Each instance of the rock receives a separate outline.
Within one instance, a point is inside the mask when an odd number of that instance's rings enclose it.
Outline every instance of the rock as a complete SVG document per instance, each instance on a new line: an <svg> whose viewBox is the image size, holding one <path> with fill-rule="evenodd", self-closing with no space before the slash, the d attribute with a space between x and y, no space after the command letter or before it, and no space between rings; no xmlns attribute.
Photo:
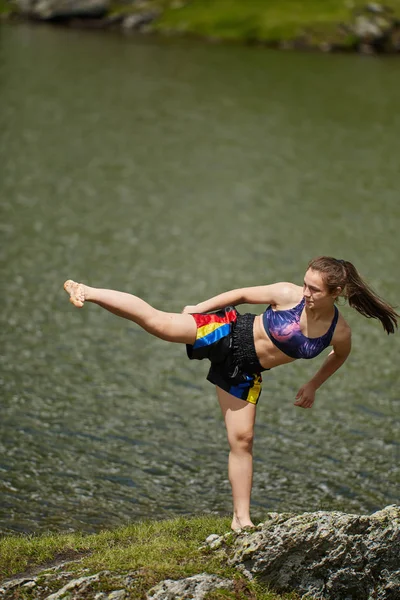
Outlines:
<svg viewBox="0 0 400 600"><path fill-rule="evenodd" d="M119 590L116 590L110 593L107 598L109 599L107 600L122 600L127 597L127 594L125 590L123 589Z"/></svg>
<svg viewBox="0 0 400 600"><path fill-rule="evenodd" d="M81 595L88 587L91 583L99 581L101 573L96 574L91 576L81 577L70 581L57 592L47 596L46 600L57 600L62 597L71 590L78 589Z"/></svg>
<svg viewBox="0 0 400 600"><path fill-rule="evenodd" d="M373 37L371 38L379 37L382 33L380 28L375 21L370 19L364 15L357 15L353 28L354 33L359 37L363 39Z"/></svg>
<svg viewBox="0 0 400 600"><path fill-rule="evenodd" d="M366 5L366 10L367 10L372 13L376 14L380 14L384 12L384 7L379 4L375 2L371 2Z"/></svg>
<svg viewBox="0 0 400 600"><path fill-rule="evenodd" d="M149 600L173 600L189 598L195 600L203 600L207 594L217 589L224 589L229 590L233 589L233 581L221 578L217 576L203 573L198 575L179 580L165 580L150 590L146 597Z"/></svg>
<svg viewBox="0 0 400 600"><path fill-rule="evenodd" d="M67 570L63 567L80 561L68 561L40 572L36 575L31 577L20 577L4 582L0 588L0 599L11 600L21 597L25 598L28 592L30 599L63 600L67 598L73 598L77 600L83 598L94 598L94 600L123 600L132 596L131 589L135 583L138 575L138 570L120 573L104 570L92 575L88 569L80 569L79 572ZM102 591L102 586L106 584L106 592Z"/></svg>
<svg viewBox="0 0 400 600"><path fill-rule="evenodd" d="M123 29L128 30L140 30L154 21L159 15L159 13L155 11L146 11L148 12L133 14L128 16L123 19L122 25Z"/></svg>
<svg viewBox="0 0 400 600"><path fill-rule="evenodd" d="M376 52L399 52L398 44L392 42L396 38L395 33L399 23L391 9L377 3L369 3L360 9L356 9L351 23L346 26L347 32L355 37L355 46L362 54L373 54Z"/></svg>
<svg viewBox="0 0 400 600"><path fill-rule="evenodd" d="M212 534L208 536L205 541L206 544L210 545L215 541L220 539L220 536L217 534Z"/></svg>
<svg viewBox="0 0 400 600"><path fill-rule="evenodd" d="M38 19L45 20L79 17L102 17L107 13L110 4L110 0L15 0L20 14Z"/></svg>
<svg viewBox="0 0 400 600"><path fill-rule="evenodd" d="M216 549L220 547L223 541L223 537L216 534L211 534L206 538L205 542L208 547L212 549Z"/></svg>
<svg viewBox="0 0 400 600"><path fill-rule="evenodd" d="M393 600L400 597L400 506L389 506L370 516L351 515L339 512L317 512L298 515L271 515L262 528L244 536L239 536L225 549L230 565L240 568L249 577L255 576L279 592L289 592L294 590L301 594L308 594L317 599L336 600Z"/></svg>
<svg viewBox="0 0 400 600"><path fill-rule="evenodd" d="M15 589L13 588L23 587L27 586L31 584L36 585L36 578L31 577L27 578L23 578L19 578L4 582L0 588L0 595L2 595L9 591Z"/></svg>

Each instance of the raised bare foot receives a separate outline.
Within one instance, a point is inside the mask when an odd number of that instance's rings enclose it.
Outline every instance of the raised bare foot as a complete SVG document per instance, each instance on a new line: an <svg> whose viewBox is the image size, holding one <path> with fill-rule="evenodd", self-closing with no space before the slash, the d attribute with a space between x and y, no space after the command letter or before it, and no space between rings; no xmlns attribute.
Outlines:
<svg viewBox="0 0 400 600"><path fill-rule="evenodd" d="M64 284L64 288L66 292L70 295L70 302L75 306L80 308L83 307L86 298L85 293L85 287L83 284L74 282L73 280L67 280Z"/></svg>

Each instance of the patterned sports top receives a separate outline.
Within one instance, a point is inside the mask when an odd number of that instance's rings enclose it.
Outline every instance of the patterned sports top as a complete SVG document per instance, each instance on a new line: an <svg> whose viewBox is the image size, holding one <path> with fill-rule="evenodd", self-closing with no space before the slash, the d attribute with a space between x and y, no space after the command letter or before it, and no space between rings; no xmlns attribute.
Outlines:
<svg viewBox="0 0 400 600"><path fill-rule="evenodd" d="M300 303L291 309L283 310L273 310L270 305L263 314L263 321L264 327L269 337L275 346L279 348L284 354L296 359L300 358L309 359L314 358L324 350L330 343L338 320L339 312L335 305L335 313L331 324L328 330L323 336L316 338L308 338L301 332L300 325L300 319L305 303L304 297Z"/></svg>

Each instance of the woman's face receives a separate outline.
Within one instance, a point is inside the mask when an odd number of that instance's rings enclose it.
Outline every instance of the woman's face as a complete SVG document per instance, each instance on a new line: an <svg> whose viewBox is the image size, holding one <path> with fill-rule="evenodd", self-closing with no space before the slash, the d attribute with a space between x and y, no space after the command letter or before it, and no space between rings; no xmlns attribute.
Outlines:
<svg viewBox="0 0 400 600"><path fill-rule="evenodd" d="M333 303L337 296L337 294L330 293L324 281L320 272L308 268L304 278L303 293L307 307L316 307L323 306Z"/></svg>

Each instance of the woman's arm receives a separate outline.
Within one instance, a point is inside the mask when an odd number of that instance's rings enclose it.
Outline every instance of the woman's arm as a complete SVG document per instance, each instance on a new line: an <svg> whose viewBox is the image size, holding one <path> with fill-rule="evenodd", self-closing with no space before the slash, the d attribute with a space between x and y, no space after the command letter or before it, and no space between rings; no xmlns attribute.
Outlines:
<svg viewBox="0 0 400 600"><path fill-rule="evenodd" d="M183 311L184 313L203 312L208 312L229 306L235 306L241 304L268 304L275 305L286 301L290 301L290 296L294 296L298 287L293 284L284 282L274 284L236 289L218 295L195 305L186 306Z"/></svg>
<svg viewBox="0 0 400 600"><path fill-rule="evenodd" d="M293 405L305 408L311 408L314 402L316 390L343 365L350 353L351 349L351 335L350 328L345 324L343 331L334 342L332 350L321 367L308 383L301 387L296 396L296 401Z"/></svg>

